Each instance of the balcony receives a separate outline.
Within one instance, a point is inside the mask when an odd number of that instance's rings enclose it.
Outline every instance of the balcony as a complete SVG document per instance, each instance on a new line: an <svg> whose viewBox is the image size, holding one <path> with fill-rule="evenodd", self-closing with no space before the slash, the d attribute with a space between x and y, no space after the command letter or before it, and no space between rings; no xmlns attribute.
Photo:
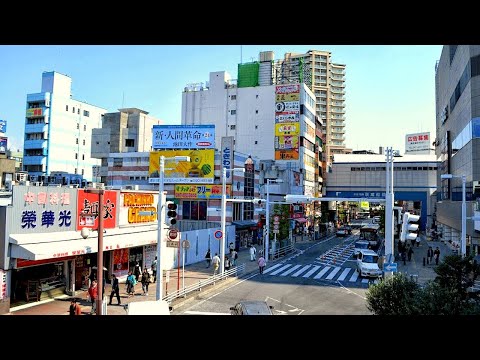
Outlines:
<svg viewBox="0 0 480 360"><path fill-rule="evenodd" d="M41 123L37 124L26 124L25 127L25 132L26 134L37 133L44 133L48 132L48 125L44 123Z"/></svg>
<svg viewBox="0 0 480 360"><path fill-rule="evenodd" d="M333 94L340 94L344 95L345 94L345 90L342 89L337 87L331 87L330 89Z"/></svg>
<svg viewBox="0 0 480 360"><path fill-rule="evenodd" d="M46 165L46 156L24 156L23 160L23 164L26 165Z"/></svg>
<svg viewBox="0 0 480 360"><path fill-rule="evenodd" d="M335 81L331 81L330 85L332 86L341 87L345 87L345 83L343 82Z"/></svg>
<svg viewBox="0 0 480 360"><path fill-rule="evenodd" d="M332 67L331 70L332 74L339 74L343 75L345 74L345 70L340 68Z"/></svg>
<svg viewBox="0 0 480 360"><path fill-rule="evenodd" d="M341 127L345 127L345 122L343 121L331 121L330 124L332 126Z"/></svg>
<svg viewBox="0 0 480 360"><path fill-rule="evenodd" d="M25 140L24 143L24 148L25 150L30 149L35 149L46 148L47 146L47 140L41 139L37 140Z"/></svg>
<svg viewBox="0 0 480 360"><path fill-rule="evenodd" d="M332 100L345 100L345 97L341 95L338 95L332 94L331 97Z"/></svg>
<svg viewBox="0 0 480 360"><path fill-rule="evenodd" d="M345 133L345 129L343 128L332 127L331 129L331 133L334 134L343 134ZM333 136L331 137L336 139L337 138L332 135ZM343 136L340 137L343 138Z"/></svg>
<svg viewBox="0 0 480 360"><path fill-rule="evenodd" d="M345 110L341 108L333 107L332 106L330 110L332 113L339 114L345 114Z"/></svg>

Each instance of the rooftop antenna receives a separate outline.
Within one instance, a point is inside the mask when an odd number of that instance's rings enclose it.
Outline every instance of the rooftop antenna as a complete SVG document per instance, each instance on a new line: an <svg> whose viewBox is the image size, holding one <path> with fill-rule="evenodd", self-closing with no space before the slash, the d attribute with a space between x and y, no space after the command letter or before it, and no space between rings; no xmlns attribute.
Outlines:
<svg viewBox="0 0 480 360"><path fill-rule="evenodd" d="M124 92L122 92L122 108L124 108L124 98L125 100Z"/></svg>

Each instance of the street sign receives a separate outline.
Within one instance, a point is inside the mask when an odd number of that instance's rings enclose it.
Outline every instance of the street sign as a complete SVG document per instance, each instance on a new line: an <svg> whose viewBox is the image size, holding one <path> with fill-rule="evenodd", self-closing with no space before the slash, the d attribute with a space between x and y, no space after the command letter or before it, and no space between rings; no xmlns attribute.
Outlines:
<svg viewBox="0 0 480 360"><path fill-rule="evenodd" d="M190 244L188 240L183 240L182 243L182 248L184 249L188 249L190 248Z"/></svg>
<svg viewBox="0 0 480 360"><path fill-rule="evenodd" d="M274 224L274 230L278 230L279 228L279 224Z"/></svg>
<svg viewBox="0 0 480 360"><path fill-rule="evenodd" d="M168 233L168 235L169 239L173 240L177 238L178 234L178 230L176 229L170 229Z"/></svg>
<svg viewBox="0 0 480 360"><path fill-rule="evenodd" d="M384 271L393 272L397 272L397 263L384 263L383 269Z"/></svg>
<svg viewBox="0 0 480 360"><path fill-rule="evenodd" d="M214 237L219 240L223 237L223 232L220 230L216 230L214 233Z"/></svg>
<svg viewBox="0 0 480 360"><path fill-rule="evenodd" d="M175 241L167 240L166 242L166 246L168 247L175 248L179 248L180 244L180 241Z"/></svg>
<svg viewBox="0 0 480 360"><path fill-rule="evenodd" d="M274 217L274 221L277 222L279 222L280 218L278 215L275 215Z"/></svg>
<svg viewBox="0 0 480 360"><path fill-rule="evenodd" d="M273 232L275 234L279 234L279 230L278 229L274 229Z"/></svg>
<svg viewBox="0 0 480 360"><path fill-rule="evenodd" d="M166 270L165 271L165 282L168 283L170 279L170 271Z"/></svg>

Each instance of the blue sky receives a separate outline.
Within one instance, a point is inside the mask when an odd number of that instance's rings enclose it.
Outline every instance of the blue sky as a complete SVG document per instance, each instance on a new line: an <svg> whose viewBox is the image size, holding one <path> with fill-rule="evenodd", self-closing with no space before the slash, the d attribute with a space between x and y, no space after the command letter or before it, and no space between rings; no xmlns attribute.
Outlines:
<svg viewBox="0 0 480 360"><path fill-rule="evenodd" d="M7 135L9 139L9 148L22 148L25 114L26 95L41 91L41 75L43 71L56 71L72 77L72 98L105 108L111 113L122 107L138 107L169 124L181 124L181 95L186 83L207 82L210 72L226 70L236 79L237 67L242 55L243 62L258 60L259 51L274 51L276 59L282 58L285 52L304 52L312 49L332 51L333 62L346 64L346 146L355 149L368 149L378 151L379 146L390 146L404 153L405 135L410 133L430 131L433 139L435 135L435 64L441 54L442 45L373 45L369 46L359 45L242 45L156 45L142 46L138 45L106 46L55 45L15 46L0 46L0 119L7 120Z"/></svg>

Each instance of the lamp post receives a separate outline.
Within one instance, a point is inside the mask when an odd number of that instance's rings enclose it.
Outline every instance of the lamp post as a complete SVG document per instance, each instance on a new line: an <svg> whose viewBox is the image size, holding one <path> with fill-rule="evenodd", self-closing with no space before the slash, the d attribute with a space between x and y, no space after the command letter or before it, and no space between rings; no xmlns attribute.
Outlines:
<svg viewBox="0 0 480 360"><path fill-rule="evenodd" d="M223 275L224 273L225 244L226 232L225 234L226 226L226 204L227 200L226 193L226 178L227 170L232 172L235 171L240 171L245 172L245 168L233 168L231 169L223 168L222 177L222 190L221 213L221 225L222 237L220 240L220 274Z"/></svg>
<svg viewBox="0 0 480 360"><path fill-rule="evenodd" d="M284 181L281 179L265 179L267 180L266 187L266 226L267 232L265 242L265 261L268 262L269 256L269 246L270 226L270 207L269 188L269 184L272 183L281 183Z"/></svg>
<svg viewBox="0 0 480 360"><path fill-rule="evenodd" d="M466 213L466 177L467 176L463 175L442 174L440 179L444 179L461 178L462 180L462 196L461 219L461 253L462 257L466 257L466 218L467 220Z"/></svg>
<svg viewBox="0 0 480 360"><path fill-rule="evenodd" d="M91 193L98 194L99 205L98 220L98 226L97 230L98 238L97 265L97 279L98 283L97 287L96 312L97 315L103 315L103 296L104 298L103 289L103 242L104 206L104 189L85 189L85 193ZM82 231L82 237L87 238L88 234L85 235Z"/></svg>
<svg viewBox="0 0 480 360"><path fill-rule="evenodd" d="M176 162L183 161L190 162L190 156L182 156L166 157L162 155L159 159L159 187L157 209L157 221L158 225L157 230L157 267L156 271L157 275L156 290L156 300L162 300L162 293L163 289L162 285L163 281L163 276L161 264L161 248L163 236L163 221L165 218L165 211L163 202L164 190L164 180L165 160L172 160Z"/></svg>

